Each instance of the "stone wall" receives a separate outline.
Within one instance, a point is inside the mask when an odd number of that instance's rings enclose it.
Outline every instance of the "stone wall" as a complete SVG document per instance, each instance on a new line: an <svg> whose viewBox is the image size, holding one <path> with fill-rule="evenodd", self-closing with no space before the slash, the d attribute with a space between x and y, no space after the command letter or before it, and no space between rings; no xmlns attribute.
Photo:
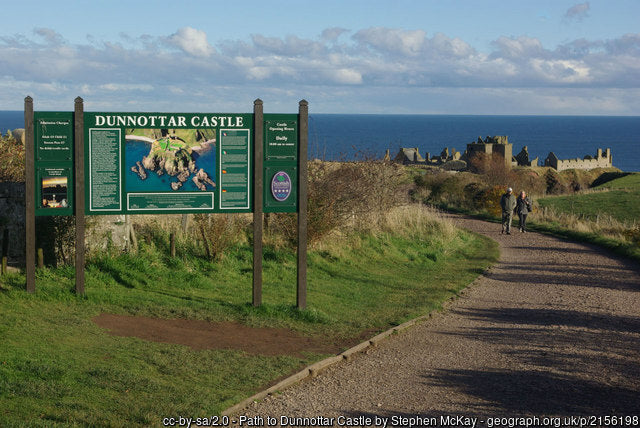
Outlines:
<svg viewBox="0 0 640 428"><path fill-rule="evenodd" d="M25 183L7 182L0 182L0 242L3 238L3 232L6 227L9 233L8 246L8 257L11 264L18 263L24 259L25 243L25 210L24 206L25 202Z"/></svg>
<svg viewBox="0 0 640 428"><path fill-rule="evenodd" d="M571 169L581 169L585 170L597 168L605 168L612 167L612 158L611 151L608 147L603 153L603 149L597 149L595 157L588 155L581 159L578 158L561 160L551 151L545 160L544 165L556 169L557 171L561 171Z"/></svg>
<svg viewBox="0 0 640 428"><path fill-rule="evenodd" d="M9 231L8 238L8 257L10 265L19 266L24 266L25 260L25 183L7 182L0 182L0 248L2 248L3 232L6 227ZM127 246L129 237L128 230L124 215L114 215L110 216L86 216L87 224L85 247L88 251L104 249L109 246L122 249ZM56 258L52 253L54 247L47 241L45 245L45 262L49 264L51 257ZM38 234L38 225L35 230ZM38 238L43 238L42 234Z"/></svg>

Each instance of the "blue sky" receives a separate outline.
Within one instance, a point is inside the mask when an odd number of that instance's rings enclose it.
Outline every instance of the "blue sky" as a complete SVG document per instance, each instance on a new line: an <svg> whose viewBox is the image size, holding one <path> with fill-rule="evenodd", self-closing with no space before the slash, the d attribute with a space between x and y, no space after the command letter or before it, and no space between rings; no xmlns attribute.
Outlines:
<svg viewBox="0 0 640 428"><path fill-rule="evenodd" d="M24 1L3 5L4 18L0 33L0 110L21 109L25 95L34 96L36 109L71 110L75 96L83 96L88 110L137 111L250 111L254 98L263 98L266 111L296 111L298 100L306 98L313 113L560 114L640 115L640 2L636 0L585 1L443 1L255 1L229 2L207 1Z"/></svg>

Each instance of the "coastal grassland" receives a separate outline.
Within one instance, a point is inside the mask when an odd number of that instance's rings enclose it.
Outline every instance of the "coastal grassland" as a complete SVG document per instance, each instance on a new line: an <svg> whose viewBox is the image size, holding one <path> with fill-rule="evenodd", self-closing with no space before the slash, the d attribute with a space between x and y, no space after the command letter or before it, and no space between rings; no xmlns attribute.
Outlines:
<svg viewBox="0 0 640 428"><path fill-rule="evenodd" d="M631 226L638 222L640 210L640 186L633 188L618 188L610 190L604 187L601 191L561 196L551 196L538 199L538 203L541 208L553 211L557 213L563 213L570 214L578 218L586 219L597 222L602 218L610 218L621 223L627 223Z"/></svg>
<svg viewBox="0 0 640 428"><path fill-rule="evenodd" d="M571 195L542 198L538 201L541 208L535 221L536 227L540 230L597 243L640 261L640 222L638 222L638 213L640 209L640 173L631 173L596 186L592 190Z"/></svg>
<svg viewBox="0 0 640 428"><path fill-rule="evenodd" d="M308 309L295 309L295 250L284 241L268 237L265 243L263 305L257 309L250 305L252 252L246 238L230 243L219 258L208 258L192 239L180 239L176 259L168 256L168 229L152 226L138 229L138 253L96 252L89 257L86 270L86 296L73 295L73 267L37 269L37 292L31 296L23 291L24 276L16 274L0 277L0 426L160 426L162 416L211 416L307 364L322 359L328 354L306 352L301 355L263 356L232 350L193 350L185 346L151 342L135 338L111 336L90 320L103 312L156 317L239 322L250 326L281 327L346 347L387 328L438 308L447 299L454 296L498 257L497 245L488 239L459 230L423 206L391 208L386 214L372 213L366 228L332 231L314 243L309 253Z"/></svg>
<svg viewBox="0 0 640 428"><path fill-rule="evenodd" d="M602 169L587 171L566 170L559 173L548 168L536 168L507 171L492 170L489 174L449 174L433 173L416 177L416 199L443 209L475 215L493 221L499 221L500 210L499 199L508 185L516 189L525 189L533 199L534 211L528 218L530 229L552 234L563 237L597 244L633 259L640 260L640 226L637 213L640 209L640 173L623 173L614 170ZM514 221L517 226L517 217Z"/></svg>

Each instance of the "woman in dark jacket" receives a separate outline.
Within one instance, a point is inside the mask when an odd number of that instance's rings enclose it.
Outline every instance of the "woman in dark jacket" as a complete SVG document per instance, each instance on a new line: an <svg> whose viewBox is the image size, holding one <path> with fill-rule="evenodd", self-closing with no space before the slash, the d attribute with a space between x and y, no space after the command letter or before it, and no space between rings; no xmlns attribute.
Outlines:
<svg viewBox="0 0 640 428"><path fill-rule="evenodd" d="M525 191L521 191L520 195L516 198L516 212L519 218L519 228L521 232L526 233L526 221L528 213L532 211L531 201L529 197L526 195Z"/></svg>

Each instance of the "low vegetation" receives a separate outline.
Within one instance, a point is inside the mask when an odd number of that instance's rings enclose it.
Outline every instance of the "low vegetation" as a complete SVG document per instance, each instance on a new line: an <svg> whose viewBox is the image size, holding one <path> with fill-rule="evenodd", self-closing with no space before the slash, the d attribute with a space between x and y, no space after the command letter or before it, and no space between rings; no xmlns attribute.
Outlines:
<svg viewBox="0 0 640 428"><path fill-rule="evenodd" d="M477 215L495 221L499 220L500 210L499 201L507 186L512 187L516 193L523 189L534 199L534 211L528 220L532 229L580 240L599 244L627 256L640 260L640 230L636 215L640 207L640 174L622 173L614 169L570 170L558 172L550 168L515 168L510 170L498 163L494 163L478 174L466 173L451 174L435 170L424 171L415 177L416 187L413 195L415 199L445 209Z"/></svg>
<svg viewBox="0 0 640 428"><path fill-rule="evenodd" d="M3 153L0 157L0 181L24 181L24 173L25 165L24 161L25 157L24 152L25 154L24 144L14 138L12 134L9 131L4 137L0 132L0 153Z"/></svg>

